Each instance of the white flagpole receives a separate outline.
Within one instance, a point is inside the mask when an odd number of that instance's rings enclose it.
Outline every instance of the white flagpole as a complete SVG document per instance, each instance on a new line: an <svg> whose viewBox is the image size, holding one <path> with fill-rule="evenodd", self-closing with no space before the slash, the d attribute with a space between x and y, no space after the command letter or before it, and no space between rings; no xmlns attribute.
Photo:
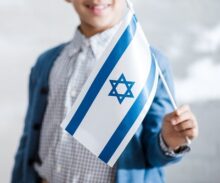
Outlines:
<svg viewBox="0 0 220 183"><path fill-rule="evenodd" d="M127 5L129 10L130 10L134 13L133 5L130 0L126 0Z"/></svg>
<svg viewBox="0 0 220 183"><path fill-rule="evenodd" d="M158 68L159 75L161 79L167 93L169 97L171 102L174 109L175 110L177 110L177 106L173 96L172 95L172 94L165 79L161 70L158 64L159 63L156 63ZM185 145L189 145L191 144L191 140L187 137L185 137L186 142ZM156 60L156 59L154 55L153 55L155 62Z"/></svg>
<svg viewBox="0 0 220 183"><path fill-rule="evenodd" d="M175 110L177 110L177 106L173 96L170 90L166 81L160 68L157 62L158 72L159 70L159 75L165 88L167 93L169 97L171 102L174 109ZM156 60L155 55L154 57L155 62Z"/></svg>

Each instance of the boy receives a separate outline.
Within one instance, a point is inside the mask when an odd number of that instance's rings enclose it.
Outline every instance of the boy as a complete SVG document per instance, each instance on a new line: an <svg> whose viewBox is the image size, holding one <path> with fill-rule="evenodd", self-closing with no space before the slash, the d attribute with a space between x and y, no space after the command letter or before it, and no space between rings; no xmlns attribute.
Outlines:
<svg viewBox="0 0 220 183"><path fill-rule="evenodd" d="M185 152L189 151L189 147L185 145L187 137L192 140L198 135L198 128L196 120L193 114L188 106L182 106L173 112L171 103L161 81L159 81L155 98L148 113L145 118L141 126L130 142L113 168L106 165L60 128L60 124L70 109L82 88L97 60L108 44L117 29L126 7L126 0L65 0L73 5L80 18L80 25L76 31L73 39L69 42L58 46L47 51L40 56L30 75L29 98L29 103L28 110L25 121L25 128L15 160L15 164L12 177L12 182L17 183L30 183L34 182L51 183L110 183L114 182L125 183L135 182L140 183L149 182L160 183L164 182L163 177L163 171L162 167L167 164L179 161ZM157 59L171 90L173 88L171 76L166 59L155 48L150 49Z"/></svg>

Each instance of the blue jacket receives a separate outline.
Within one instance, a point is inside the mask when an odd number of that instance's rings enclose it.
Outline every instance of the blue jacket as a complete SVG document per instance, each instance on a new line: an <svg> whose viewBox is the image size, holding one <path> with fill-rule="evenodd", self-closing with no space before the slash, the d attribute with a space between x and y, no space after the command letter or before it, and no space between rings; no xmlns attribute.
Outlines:
<svg viewBox="0 0 220 183"><path fill-rule="evenodd" d="M118 183L163 183L164 179L163 166L180 160L180 157L174 157L166 156L160 147L158 135L160 131L164 115L172 111L172 105L160 79L159 81L157 91L152 105L141 126L132 139L122 154L117 162L116 181ZM33 164L36 163L41 163L39 156L38 157L39 140L43 118L47 104L49 87L48 84L48 80L51 69L56 59L59 55L66 44L66 43L49 50L40 55L35 65L31 71L29 85L29 99L28 108L25 120L24 130L20 142L15 158L15 162L12 174L11 183L34 183L39 182L40 178L34 169ZM172 92L173 90L173 85L168 63L166 58L155 49L151 48L152 52L156 58Z"/></svg>

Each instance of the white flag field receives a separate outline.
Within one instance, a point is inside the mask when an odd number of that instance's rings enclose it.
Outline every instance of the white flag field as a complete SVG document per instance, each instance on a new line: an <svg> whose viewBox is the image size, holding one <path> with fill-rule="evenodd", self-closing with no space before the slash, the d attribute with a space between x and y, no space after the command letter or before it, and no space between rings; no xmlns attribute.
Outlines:
<svg viewBox="0 0 220 183"><path fill-rule="evenodd" d="M140 25L132 11L128 11L127 15L122 21L118 30L93 70L68 114L61 125L63 129L71 135L78 141L99 158L110 166L113 166L141 124L149 109L155 96L160 70L154 56L152 55L149 44Z"/></svg>

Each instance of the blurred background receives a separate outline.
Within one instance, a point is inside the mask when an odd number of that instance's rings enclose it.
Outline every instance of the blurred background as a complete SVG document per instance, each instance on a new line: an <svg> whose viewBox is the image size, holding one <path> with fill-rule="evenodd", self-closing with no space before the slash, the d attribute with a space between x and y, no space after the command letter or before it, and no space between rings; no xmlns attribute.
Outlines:
<svg viewBox="0 0 220 183"><path fill-rule="evenodd" d="M151 45L161 50L169 59L172 67L176 89L178 104L189 103L198 118L200 129L200 136L192 145L192 152L186 156L181 163L167 167L166 170L168 183L220 183L220 139L218 135L220 128L220 44L220 0L133 0L134 5L138 18L142 25ZM31 66L35 63L36 58L41 52L50 47L71 39L78 21L77 17L70 5L61 0L0 0L0 81L1 85L0 92L0 163L1 167L0 174L0 182L5 183L9 182L14 156L23 127L24 116L26 112L27 102L27 88L28 78Z"/></svg>

